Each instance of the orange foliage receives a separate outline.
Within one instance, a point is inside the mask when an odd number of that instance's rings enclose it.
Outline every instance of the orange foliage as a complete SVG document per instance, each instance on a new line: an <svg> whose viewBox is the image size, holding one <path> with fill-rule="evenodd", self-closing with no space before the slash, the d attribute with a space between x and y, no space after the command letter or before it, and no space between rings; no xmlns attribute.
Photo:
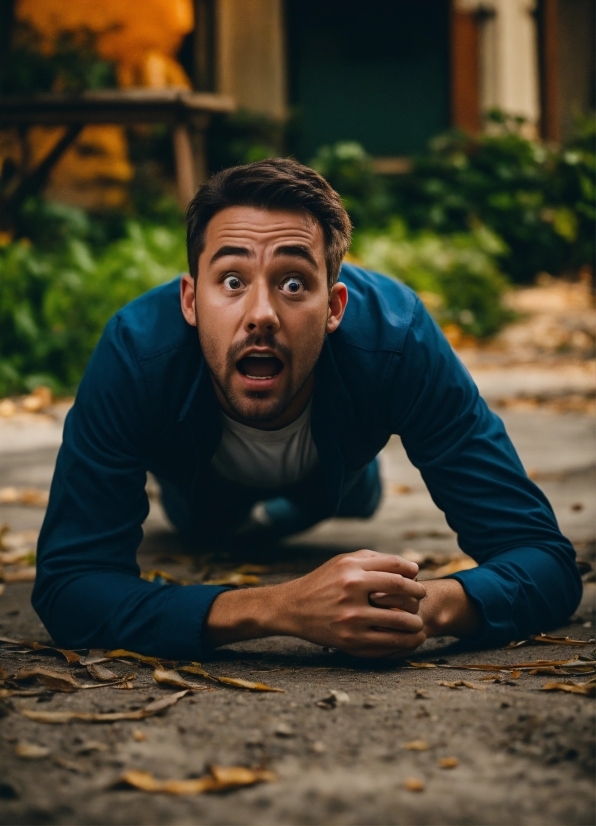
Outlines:
<svg viewBox="0 0 596 826"><path fill-rule="evenodd" d="M121 0L31 0L16 0L16 18L34 27L42 37L42 47L50 52L60 32L84 28L95 33L98 53L101 57L115 62L119 85L123 87L141 86L155 88L172 87L191 88L190 80L175 57L185 35L191 31L194 25L192 0L143 0L142 4ZM126 198L125 183L131 179L133 171L128 159L125 131L121 126L86 126L72 147L63 156L52 172L49 193L84 206L119 206ZM29 131L28 142L32 162L36 163L44 157L61 134L61 129L36 127ZM5 134L3 154L17 156L19 149L13 137Z"/></svg>
<svg viewBox="0 0 596 826"><path fill-rule="evenodd" d="M175 57L184 36L194 28L192 0L145 0L141 3L124 2L120 0L68 0L17 0L16 11L17 18L32 25L42 36L49 49L60 31L85 28L95 33L99 55L117 63L119 83L123 86L149 86L156 88L171 86L190 88L190 81Z"/></svg>

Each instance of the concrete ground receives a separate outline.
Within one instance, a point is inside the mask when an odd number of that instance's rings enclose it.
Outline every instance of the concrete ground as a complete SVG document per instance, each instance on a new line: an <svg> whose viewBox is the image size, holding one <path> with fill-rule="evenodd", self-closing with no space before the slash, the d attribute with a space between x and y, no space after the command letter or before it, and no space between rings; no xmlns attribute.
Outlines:
<svg viewBox="0 0 596 826"><path fill-rule="evenodd" d="M516 663L594 657L594 645L536 645L507 650L467 651L447 638L426 643L416 658L434 667L414 668L391 664L362 664L295 639L273 639L228 646L205 666L213 674L269 683L285 693L248 692L217 684L209 691L190 693L162 715L135 722L46 724L26 719L19 710L125 711L176 691L153 682L152 670L135 663L107 663L119 674L137 673L132 690L119 692L112 688L9 698L0 725L0 823L179 824L587 824L594 823L594 703L587 695L541 690L545 683L559 678L514 672ZM549 497L562 527L584 559L594 561L594 419L588 403L594 384L593 363L572 359L511 365L494 353L463 355L489 402L498 409L527 469ZM417 471L409 465L398 437L381 454L386 495L373 521L332 520L286 544L261 581L272 582L307 571L334 553L362 548L448 560L459 554L455 537L430 499ZM59 442L64 405L52 417L21 415L0 422L0 486L48 488ZM175 796L112 787L126 770L151 771L158 779L200 777L209 765L265 766L278 776L273 782L219 794ZM158 568L193 581L226 575L235 565L192 562L166 522L155 498L139 554L143 570ZM29 604L30 583L7 582L0 598L0 637L44 641L49 638ZM8 672L34 665L71 672L83 683L93 682L83 669L50 654L6 646L0 647L0 665ZM551 633L587 641L594 637L594 575L587 572L583 603L566 626ZM40 528L44 508L3 503L0 518L13 532ZM444 668L483 663L501 664L511 671L499 682L484 679L492 673ZM346 692L350 700L330 709L317 706L333 690ZM36 759L16 756L25 742L46 748L45 756ZM569 397L588 399L584 407L564 404ZM477 688L442 686L462 679ZM444 758L455 758L452 769L440 766Z"/></svg>

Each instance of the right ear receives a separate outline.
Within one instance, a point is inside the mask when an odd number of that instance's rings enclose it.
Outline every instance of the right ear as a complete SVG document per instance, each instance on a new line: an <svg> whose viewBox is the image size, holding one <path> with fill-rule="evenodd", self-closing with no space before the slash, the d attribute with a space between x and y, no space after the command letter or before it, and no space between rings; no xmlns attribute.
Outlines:
<svg viewBox="0 0 596 826"><path fill-rule="evenodd" d="M187 273L182 275L180 283L180 296L182 313L186 321L192 326L197 326L196 319L196 306L195 283L193 278Z"/></svg>

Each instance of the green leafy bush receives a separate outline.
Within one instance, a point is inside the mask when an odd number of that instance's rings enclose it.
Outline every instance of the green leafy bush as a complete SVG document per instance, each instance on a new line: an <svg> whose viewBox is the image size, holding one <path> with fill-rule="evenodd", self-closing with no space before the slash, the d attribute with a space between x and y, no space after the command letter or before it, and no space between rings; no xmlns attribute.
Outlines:
<svg viewBox="0 0 596 826"><path fill-rule="evenodd" d="M341 143L321 149L310 165L326 177L340 194L356 228L386 226L393 217L399 217L412 231L430 230L442 236L468 232L483 224L505 241L498 253L499 266L515 282L529 282L541 271L557 274L594 263L595 213L595 162L594 142L596 126L593 117L578 122L576 137L566 147L552 147L523 137L523 120L492 112L489 131L477 137L455 131L438 136L431 142L427 151L413 158L409 173L391 178L375 175L370 158L359 144Z"/></svg>
<svg viewBox="0 0 596 826"><path fill-rule="evenodd" d="M503 242L486 228L481 227L469 233L457 233L446 237L427 231L410 234L401 220L394 220L387 229L357 232L354 241L354 253L366 267L397 277L417 292L440 324L456 323L463 331L474 336L483 337L496 333L509 316L509 312L502 305L501 298L509 283L496 264L496 257L505 253Z"/></svg>
<svg viewBox="0 0 596 826"><path fill-rule="evenodd" d="M413 159L411 172L395 181L394 190L397 211L412 228L428 228L440 233L464 232L480 221L500 235L506 242L508 253L500 258L502 266L516 282L530 282L540 270L555 274L593 262L595 221L594 202L594 126L582 126L584 134L568 147L559 148L526 139L522 133L520 119L509 118L497 112L492 114L493 130L475 137L459 132L451 132L433 139L428 152Z"/></svg>
<svg viewBox="0 0 596 826"><path fill-rule="evenodd" d="M125 224L124 236L101 248L83 237L90 232L83 215L79 217L78 234L47 251L24 238L0 248L0 396L29 389L40 383L48 384L57 392L74 391L107 319L123 305L151 288L172 278L186 267L185 235L182 224L176 229L130 221ZM68 211L72 229L75 211Z"/></svg>
<svg viewBox="0 0 596 826"><path fill-rule="evenodd" d="M386 182L374 172L371 159L360 144L353 142L341 142L331 146L325 146L320 149L309 165L323 176L340 195L355 228L366 227L379 227L387 223L395 206Z"/></svg>

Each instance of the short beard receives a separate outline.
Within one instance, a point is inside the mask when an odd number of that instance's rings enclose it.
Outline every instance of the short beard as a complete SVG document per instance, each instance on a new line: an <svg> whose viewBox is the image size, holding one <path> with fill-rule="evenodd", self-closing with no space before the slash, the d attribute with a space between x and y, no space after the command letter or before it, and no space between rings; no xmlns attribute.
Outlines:
<svg viewBox="0 0 596 826"><path fill-rule="evenodd" d="M213 380L230 409L237 418L246 422L269 424L281 416L303 389L311 376L323 346L325 334L323 330L316 352L316 356L310 364L299 365L300 369L294 380L289 386L286 393L263 411L247 409L246 401L252 399L256 401L263 399L266 403L268 391L252 391L240 397L231 388L231 378L237 367L238 358L243 351L253 346L265 346L283 356L284 370L291 370L293 363L293 355L290 349L276 341L274 334L250 334L240 343L231 346L226 355L225 364L215 363L210 355L215 351L213 339L201 336L199 327L199 339L207 365Z"/></svg>

